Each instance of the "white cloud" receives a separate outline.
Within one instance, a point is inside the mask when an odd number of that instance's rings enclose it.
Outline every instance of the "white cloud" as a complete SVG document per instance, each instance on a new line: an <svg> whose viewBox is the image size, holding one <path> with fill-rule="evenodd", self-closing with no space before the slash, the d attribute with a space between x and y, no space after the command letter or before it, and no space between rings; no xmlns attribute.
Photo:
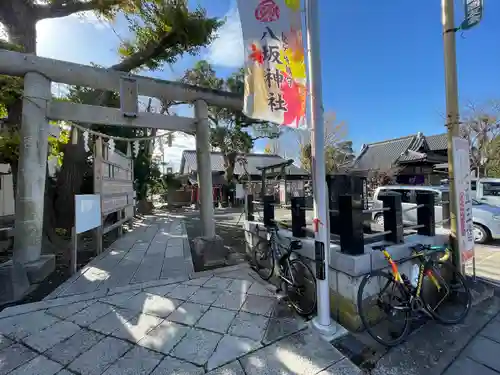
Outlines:
<svg viewBox="0 0 500 375"><path fill-rule="evenodd" d="M105 19L94 11L85 11L87 12L82 12L71 14L69 17L75 20L80 23L89 24L93 25L97 29L111 29L111 25L108 20Z"/></svg>
<svg viewBox="0 0 500 375"><path fill-rule="evenodd" d="M206 57L209 62L217 66L220 66L234 68L240 68L244 63L244 46L242 34L240 18L237 8L235 7L226 14L226 21L223 26L219 29L218 36L209 47L207 56Z"/></svg>

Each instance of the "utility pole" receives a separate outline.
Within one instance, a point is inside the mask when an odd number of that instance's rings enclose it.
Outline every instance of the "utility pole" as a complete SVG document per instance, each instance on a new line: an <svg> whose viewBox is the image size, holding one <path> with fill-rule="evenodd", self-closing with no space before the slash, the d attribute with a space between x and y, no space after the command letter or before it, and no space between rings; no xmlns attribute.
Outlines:
<svg viewBox="0 0 500 375"><path fill-rule="evenodd" d="M455 169L453 163L453 137L458 137L460 133L458 96L456 53L455 24L454 19L454 0L442 0L442 13L443 35L444 52L445 74L446 116L446 121L448 144L448 153L450 200L450 219L451 241L454 252L453 259L458 269L462 272L462 261L460 252L457 241L457 209L456 204L457 200L455 188Z"/></svg>
<svg viewBox="0 0 500 375"><path fill-rule="evenodd" d="M327 199L326 178L324 123L323 112L321 65L320 52L320 32L318 7L318 0L306 0L306 28L310 110L311 132L311 142L313 185L316 264L317 292L317 315L313 320L313 327L317 329L321 336L327 340L333 339L336 333L336 324L332 324L330 313L330 293L328 277L330 252L329 225L329 200Z"/></svg>

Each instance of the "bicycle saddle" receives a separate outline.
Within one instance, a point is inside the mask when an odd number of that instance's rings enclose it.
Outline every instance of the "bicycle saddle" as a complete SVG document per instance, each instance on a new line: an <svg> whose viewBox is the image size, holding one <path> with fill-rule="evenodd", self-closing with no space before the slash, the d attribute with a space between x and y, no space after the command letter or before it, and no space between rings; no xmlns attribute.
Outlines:
<svg viewBox="0 0 500 375"><path fill-rule="evenodd" d="M297 250L302 248L302 242L299 240L293 240L290 242L290 246L291 250Z"/></svg>
<svg viewBox="0 0 500 375"><path fill-rule="evenodd" d="M411 246L410 245L410 249L416 251L421 251L428 250L432 247L430 245L416 244Z"/></svg>

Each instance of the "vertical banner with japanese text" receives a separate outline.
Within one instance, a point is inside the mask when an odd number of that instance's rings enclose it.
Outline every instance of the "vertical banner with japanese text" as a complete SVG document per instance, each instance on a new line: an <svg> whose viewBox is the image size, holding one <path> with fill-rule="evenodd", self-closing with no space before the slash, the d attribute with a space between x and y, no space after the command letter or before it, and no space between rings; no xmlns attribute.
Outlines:
<svg viewBox="0 0 500 375"><path fill-rule="evenodd" d="M457 199L455 203L457 219L457 225L456 232L459 249L462 259L462 265L471 260L474 255L474 242L473 229L472 206L472 200L470 188L470 148L468 140L458 137L453 137L453 156L454 178L454 187Z"/></svg>
<svg viewBox="0 0 500 375"><path fill-rule="evenodd" d="M241 20L245 50L245 74L244 113L248 117L291 127L303 127L306 123L306 73L304 59L304 51L302 33L301 8L300 0L238 0L238 8Z"/></svg>

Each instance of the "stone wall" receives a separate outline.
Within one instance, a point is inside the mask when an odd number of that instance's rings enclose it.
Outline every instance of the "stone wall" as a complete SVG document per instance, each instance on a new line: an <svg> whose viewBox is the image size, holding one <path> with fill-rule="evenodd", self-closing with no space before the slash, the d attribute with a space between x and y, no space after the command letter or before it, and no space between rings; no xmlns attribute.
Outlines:
<svg viewBox="0 0 500 375"><path fill-rule="evenodd" d="M330 244L330 253L328 275L330 290L330 308L332 317L349 330L354 331L360 330L362 326L357 307L357 297L358 289L364 275L374 270L387 268L387 262L383 255L380 251L373 251L371 246L385 243L381 241L365 246L365 254L357 256L352 256L340 252L340 245ZM448 237L445 233L431 237L415 234L405 236L405 243L397 245L388 245L387 249L395 261L402 259L411 255L410 245L417 243L435 245L442 245L448 242ZM250 255L251 250L258 242L258 236L265 238L266 234L263 223L246 221L244 224L246 232L247 251ZM314 248L314 239L306 238L301 238L302 248L297 252L309 265L315 273ZM292 236L291 231L283 229L278 232L280 244L287 247ZM411 271L414 261L409 261L398 265L400 272L410 277Z"/></svg>

